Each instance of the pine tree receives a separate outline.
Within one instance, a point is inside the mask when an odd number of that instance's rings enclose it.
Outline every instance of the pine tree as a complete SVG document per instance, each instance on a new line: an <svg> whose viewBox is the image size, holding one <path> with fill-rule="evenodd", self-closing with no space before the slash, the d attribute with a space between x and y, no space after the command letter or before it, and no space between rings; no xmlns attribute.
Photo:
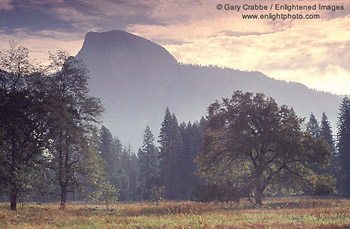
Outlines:
<svg viewBox="0 0 350 229"><path fill-rule="evenodd" d="M137 175L139 172L138 163L138 159L136 155L132 150L130 144L129 146L124 148L121 155L121 168L124 174L125 174L122 179L121 181L120 192L120 200L124 200L128 201L135 200L137 197L137 192L138 182Z"/></svg>
<svg viewBox="0 0 350 229"><path fill-rule="evenodd" d="M165 187L165 199L179 199L181 195L180 192L180 179L179 175L180 165L179 167L180 160L180 156L182 153L183 147L182 138L180 132L178 123L175 115L170 113L169 109L167 107L164 119L162 124L159 138L160 148L159 161L160 159L160 177L162 185Z"/></svg>
<svg viewBox="0 0 350 229"><path fill-rule="evenodd" d="M156 147L154 144L154 139L153 135L149 126L147 126L143 137L143 146L139 149L138 153L140 172L140 181L142 193L142 198L148 200L150 199L150 192L152 185L156 185L156 179L158 175L158 152Z"/></svg>
<svg viewBox="0 0 350 229"><path fill-rule="evenodd" d="M116 157L114 150L113 143L113 137L109 129L102 125L100 132L100 136L99 149L101 153L101 157L107 162L110 161L114 161L116 160L115 156Z"/></svg>
<svg viewBox="0 0 350 229"><path fill-rule="evenodd" d="M130 151L129 149L125 147L122 152L121 155L120 166L121 164L121 170L123 171L124 175L122 179L121 178L120 191L120 200L129 201L130 199L130 178L129 176L131 167L130 160Z"/></svg>
<svg viewBox="0 0 350 229"><path fill-rule="evenodd" d="M180 125L180 129L183 143L183 148L180 165L181 169L180 170L181 189L182 199L189 199L194 191L195 187L198 183L198 179L195 174L197 171L196 166L194 160L198 155L201 150L201 146L203 141L203 132L201 131L198 123L192 124L190 121L186 126L184 123Z"/></svg>
<svg viewBox="0 0 350 229"><path fill-rule="evenodd" d="M334 176L336 175L336 171L338 166L336 153L334 143L331 127L327 117L325 113L323 113L322 116L320 131L320 137L324 139L328 144L330 149L331 156L330 165L328 168L328 173L329 173Z"/></svg>
<svg viewBox="0 0 350 229"><path fill-rule="evenodd" d="M135 201L139 200L141 199L141 195L138 190L139 184L139 179L138 174L140 173L139 170L139 160L136 153L135 152L131 152L130 157L130 171L128 175L129 176L130 186L129 193L130 191L130 200Z"/></svg>
<svg viewBox="0 0 350 229"><path fill-rule="evenodd" d="M337 144L339 154L340 170L338 178L339 183L338 184L339 190L342 195L349 197L350 195L350 100L348 97L344 97L340 106L340 110L338 122L338 146Z"/></svg>
<svg viewBox="0 0 350 229"><path fill-rule="evenodd" d="M311 113L310 116L308 124L308 129L311 133L313 137L320 137L320 128L317 120L313 113Z"/></svg>
<svg viewBox="0 0 350 229"><path fill-rule="evenodd" d="M104 126L102 126L100 131L100 135L99 150L101 154L101 157L104 159L105 163L105 171L110 175L112 179L117 177L118 176L116 175L121 173L120 169L121 165L121 155L123 151L123 146L118 138L112 136L111 132ZM111 182L114 183L118 183L116 182Z"/></svg>
<svg viewBox="0 0 350 229"><path fill-rule="evenodd" d="M191 129L192 125L190 122L187 126L184 122L179 125L180 135L181 133L183 147L179 156L179 188L180 199L187 199L188 197L188 188L190 180L191 173L190 166L191 143L192 139L192 133Z"/></svg>
<svg viewBox="0 0 350 229"><path fill-rule="evenodd" d="M112 136L112 133L105 126L101 126L99 144L99 149L101 156L104 161L104 170L107 175L108 184L118 190L121 186L121 181L125 175L125 172L121 168L121 155L123 147L119 139Z"/></svg>

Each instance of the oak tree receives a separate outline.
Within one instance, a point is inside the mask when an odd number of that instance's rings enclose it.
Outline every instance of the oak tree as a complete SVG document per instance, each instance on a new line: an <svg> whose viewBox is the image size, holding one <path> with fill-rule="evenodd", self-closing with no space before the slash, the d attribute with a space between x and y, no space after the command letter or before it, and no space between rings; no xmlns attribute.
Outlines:
<svg viewBox="0 0 350 229"><path fill-rule="evenodd" d="M263 195L267 193L274 194L277 190L290 193L315 192L321 187L334 193L334 180L329 176L320 176L312 169L316 167L326 167L329 163L329 148L321 138L315 138L307 131L302 128L303 120L294 115L290 108L283 106L278 106L275 100L260 93L255 94L236 91L231 98L225 98L221 103L217 101L209 106L207 129L202 152L197 158L199 169L199 174L209 182L216 184L229 184L242 196L247 195L254 198L256 204L262 204Z"/></svg>
<svg viewBox="0 0 350 229"><path fill-rule="evenodd" d="M49 106L48 99L49 95L46 86L46 82L43 77L40 68L29 57L29 50L22 46L18 45L14 42L10 42L10 50L0 51L0 168L1 188L10 193L10 202L11 210L16 210L18 196L22 193L27 192L35 187L33 186L41 182L38 178L41 173L45 159L45 151L48 138L48 112L47 107Z"/></svg>
<svg viewBox="0 0 350 229"><path fill-rule="evenodd" d="M98 152L98 141L97 130L95 126L103 110L100 103L99 99L90 96L87 85L88 73L83 63L75 58L62 51L58 51L56 55L51 55L52 65L53 72L50 76L50 91L51 95L50 120L50 146L49 151L52 158L50 161L50 168L55 172L55 179L58 183L61 189L61 203L60 208L64 210L67 199L67 194L77 188L81 188L84 182L96 183L100 174L99 172L102 168L102 164L100 156Z"/></svg>

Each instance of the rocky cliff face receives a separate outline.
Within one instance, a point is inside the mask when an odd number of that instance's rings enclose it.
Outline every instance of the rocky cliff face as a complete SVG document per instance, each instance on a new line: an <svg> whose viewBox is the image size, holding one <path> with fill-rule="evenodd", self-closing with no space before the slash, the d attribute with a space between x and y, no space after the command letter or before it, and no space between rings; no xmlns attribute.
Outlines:
<svg viewBox="0 0 350 229"><path fill-rule="evenodd" d="M92 72L98 72L102 71L108 73L108 76L120 79L125 78L129 81L132 79L136 81L144 78L143 72L145 74L167 68L172 68L178 64L175 58L164 48L148 40L123 31L116 30L108 32L102 33L91 32L87 33L81 50L78 54L78 57L82 57Z"/></svg>

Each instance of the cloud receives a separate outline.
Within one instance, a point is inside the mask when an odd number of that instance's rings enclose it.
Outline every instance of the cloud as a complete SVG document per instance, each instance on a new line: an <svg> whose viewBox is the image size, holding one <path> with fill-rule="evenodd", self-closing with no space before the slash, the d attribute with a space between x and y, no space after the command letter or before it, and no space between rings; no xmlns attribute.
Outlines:
<svg viewBox="0 0 350 229"><path fill-rule="evenodd" d="M12 1L10 0L0 0L0 11L3 10L9 10L13 9Z"/></svg>
<svg viewBox="0 0 350 229"><path fill-rule="evenodd" d="M272 77L283 80L301 82L311 87L341 93L350 93L349 88L344 86L350 79L350 31L343 28L350 28L350 18L346 17L326 21L295 25L291 28L279 32L256 35L250 35L238 37L220 36L196 40L182 44L170 44L165 46L179 61L187 63L196 63L204 65L216 65L251 71L261 71Z"/></svg>
<svg viewBox="0 0 350 229"><path fill-rule="evenodd" d="M48 51L53 53L58 50L63 50L67 51L72 55L76 55L80 49L83 42L83 38L81 34L76 34L68 32L60 31L52 31L48 30L37 32L31 32L26 29L17 29L14 33L10 35L4 34L0 34L0 45L1 49L7 49L9 46L9 41L14 40L19 44L30 49L30 57L44 64L48 64L49 62L48 55L49 57Z"/></svg>
<svg viewBox="0 0 350 229"><path fill-rule="evenodd" d="M350 95L350 91L348 85L350 85L350 73L345 71L337 66L332 66L323 74L321 76L316 68L302 69L294 69L290 71L278 70L274 71L273 69L269 71L264 71L264 73L275 78L280 79L278 78L291 79L288 81L300 82L311 88L321 91L329 92L342 95Z"/></svg>
<svg viewBox="0 0 350 229"><path fill-rule="evenodd" d="M90 15L71 7L70 7L62 6L64 7L59 7L52 9L52 13L56 15L59 19L70 23L76 30L85 31L94 30L97 28L96 25L98 23L102 20L101 17L96 16L92 14Z"/></svg>
<svg viewBox="0 0 350 229"><path fill-rule="evenodd" d="M102 16L107 16L130 17L128 18L137 17L140 15L145 15L157 1L153 0L146 0L142 1L132 0L124 1L126 0L118 0L114 1L110 0L102 0L98 1L92 0L80 0L80 2L85 4L91 9L90 13L95 14Z"/></svg>
<svg viewBox="0 0 350 229"><path fill-rule="evenodd" d="M283 31L298 25L304 25L309 24L311 20L273 20L269 19L263 20L248 20L242 18L242 14L271 14L281 13L300 14L318 14L321 18L313 21L321 22L329 19L342 18L350 14L350 2L343 0L331 1L333 3L308 0L298 0L280 1L274 0L270 1L252 0L248 1L244 0L236 0L230 3L231 6L240 6L240 11L228 10L217 10L216 5L220 4L224 5L228 3L220 0L216 1L196 0L197 1L179 0L160 0L155 4L149 17L155 20L158 23L149 24L145 23L131 24L127 27L127 30L150 39L160 41L164 43L177 42L189 42L198 38L218 36L222 35L235 36L253 35L260 34ZM293 10L295 11L277 10L273 7L277 4L282 5L283 7L292 5L297 6L316 6L316 10ZM344 6L344 10L318 10L319 4L337 6ZM250 6L259 5L264 5L268 6L269 10L244 10L242 9L245 4ZM270 10L271 6L273 10Z"/></svg>
<svg viewBox="0 0 350 229"><path fill-rule="evenodd" d="M30 0L30 6L21 6L22 8L29 7L42 12L65 22L67 22L77 30L86 32L89 31L104 31L110 29L117 29L115 28L124 29L128 23L138 23L147 22L149 13L150 13L152 5L154 5L155 0L146 0L141 2L136 0L131 0L127 1L121 0L98 0L100 1L90 0L64 1L60 0L51 0L47 2L42 0Z"/></svg>
<svg viewBox="0 0 350 229"><path fill-rule="evenodd" d="M166 42L190 42L198 39L209 38L219 36L239 36L268 33L274 32L274 28L264 21L260 21L256 22L252 20L243 23L239 15L232 15L230 18L223 15L218 15L215 17L198 19L194 21L186 23L163 25L148 25L136 24L128 26L127 30L139 35L153 40Z"/></svg>
<svg viewBox="0 0 350 229"><path fill-rule="evenodd" d="M217 4L215 1L211 1L197 0L192 1L184 0L159 0L154 6L150 15L150 17L155 19L163 24L170 24L187 23L191 22L200 18L205 18L214 13L216 13L215 8Z"/></svg>

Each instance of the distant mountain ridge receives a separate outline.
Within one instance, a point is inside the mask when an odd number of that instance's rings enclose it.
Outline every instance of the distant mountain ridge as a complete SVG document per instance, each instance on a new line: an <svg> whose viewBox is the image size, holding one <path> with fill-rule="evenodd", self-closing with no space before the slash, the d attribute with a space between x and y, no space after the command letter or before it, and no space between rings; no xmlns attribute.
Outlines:
<svg viewBox="0 0 350 229"><path fill-rule="evenodd" d="M90 73L89 86L91 90L91 94L102 99L106 112L103 118L104 125L123 141L137 147L141 145L143 132L148 124L157 138L166 107L178 117L179 121L195 121L206 115L206 108L217 99L231 96L233 91L238 90L256 92L262 92L274 98L280 105L285 104L293 108L299 116L308 117L312 111L319 120L323 111L326 113L335 128L337 113L341 100L340 96L312 90L301 84L273 79L259 72L246 72L230 69L223 69L215 67L203 67L179 64L175 58L163 47L147 39L122 31L115 30L101 33L93 32L87 33L82 48L77 56L84 61Z"/></svg>

